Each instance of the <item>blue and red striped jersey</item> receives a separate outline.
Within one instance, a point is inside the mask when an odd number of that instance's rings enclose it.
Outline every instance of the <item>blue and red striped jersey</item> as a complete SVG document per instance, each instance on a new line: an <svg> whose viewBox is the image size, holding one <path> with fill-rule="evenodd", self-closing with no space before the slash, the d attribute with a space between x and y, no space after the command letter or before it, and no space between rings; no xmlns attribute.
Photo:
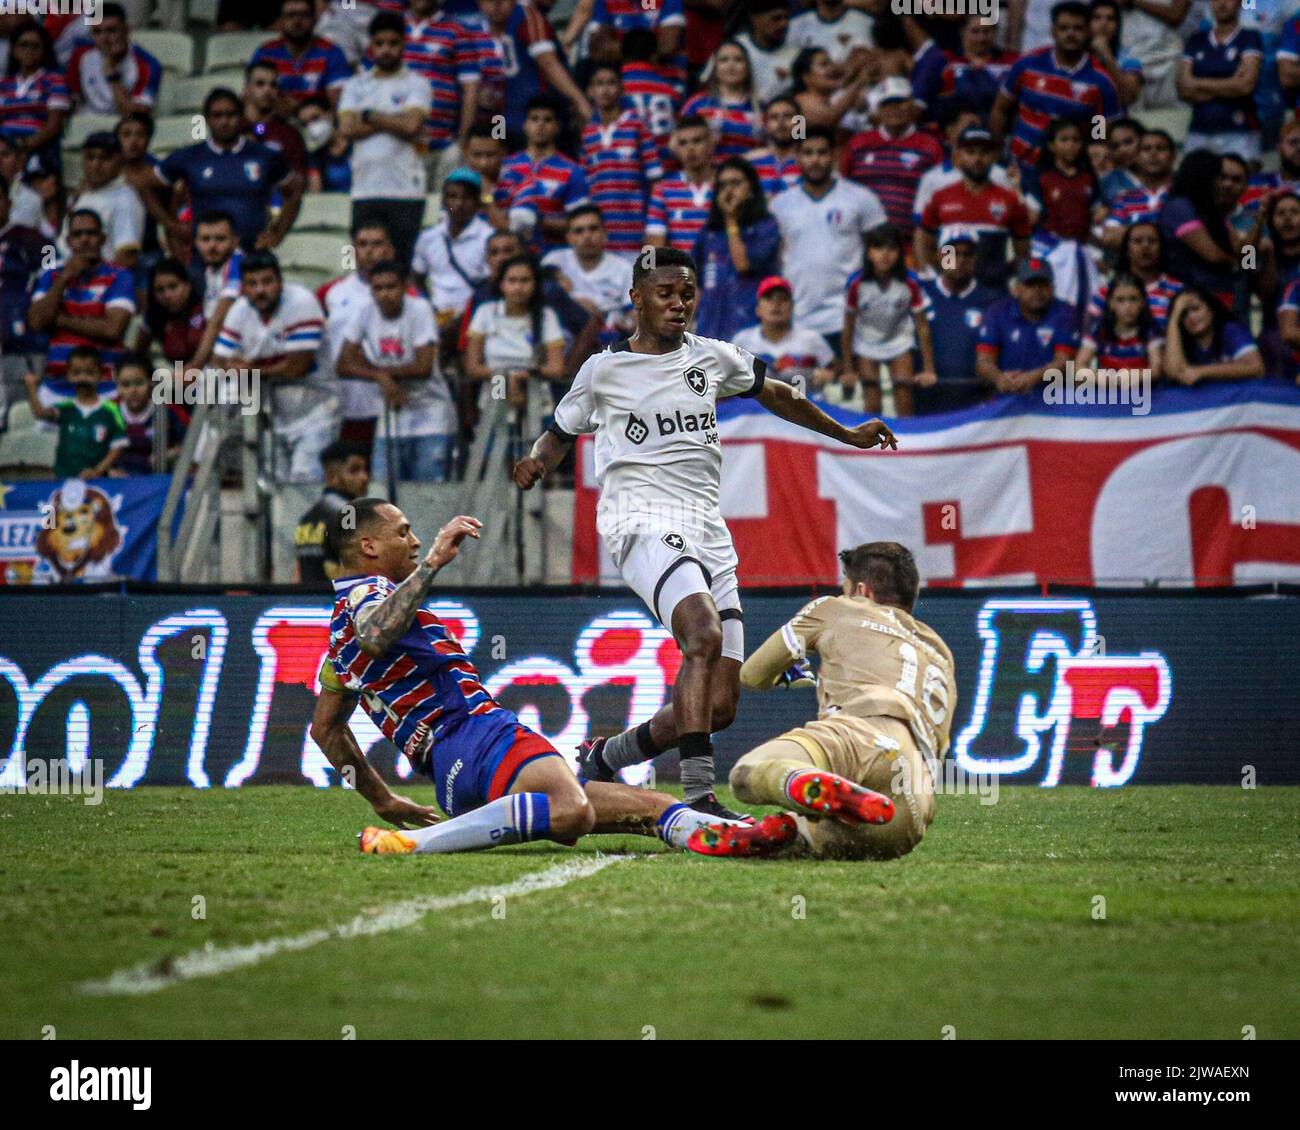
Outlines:
<svg viewBox="0 0 1300 1130"><path fill-rule="evenodd" d="M779 159L772 150L766 149L759 153L745 157L758 174L764 192L769 198L798 184L801 174L797 160L792 156Z"/></svg>
<svg viewBox="0 0 1300 1130"><path fill-rule="evenodd" d="M604 125L594 120L583 131L581 155L591 200L600 208L608 234L608 251L636 254L643 244L647 201L653 182L664 176L659 150L647 126L633 110L625 110L614 122Z"/></svg>
<svg viewBox="0 0 1300 1130"><path fill-rule="evenodd" d="M110 308L122 308L134 313L136 308L134 283L131 272L106 262L101 262L68 284L59 307L59 313L78 318L102 318ZM100 350L107 380L111 380L111 371L125 351L123 342L109 343L59 328L51 335L44 381L47 387L56 392L70 395L73 390L66 380L68 358L73 348L80 345L89 345ZM32 302L42 298L51 290L55 277L63 269L60 264L43 272L32 292Z"/></svg>
<svg viewBox="0 0 1300 1130"><path fill-rule="evenodd" d="M912 128L900 137L892 137L880 128L855 135L846 147L842 160L842 172L845 177L872 190L880 200L891 223L901 231L905 239L910 239L913 225L914 203L921 177L931 168L944 162L944 152L941 143L932 136Z"/></svg>
<svg viewBox="0 0 1300 1130"><path fill-rule="evenodd" d="M406 15L406 41L403 59L407 68L428 78L432 92L432 103L428 121L427 141L432 150L445 149L458 132L462 85L482 80L485 64L494 75L499 66L494 45L488 35L444 15L421 21Z"/></svg>
<svg viewBox="0 0 1300 1130"><path fill-rule="evenodd" d="M294 55L287 40L283 38L273 39L259 46L252 57L252 63L271 63L278 73L278 89L298 101L317 94L322 94L341 85L351 74L351 69L341 49L329 40L316 36L301 57Z"/></svg>
<svg viewBox="0 0 1300 1130"><path fill-rule="evenodd" d="M1154 323L1160 331L1164 332L1172 302L1182 288L1179 282L1166 274L1161 274L1145 285L1149 309ZM1104 281L1090 301L1087 309L1086 322L1091 327L1096 327L1103 315L1109 291L1109 285Z"/></svg>
<svg viewBox="0 0 1300 1130"><path fill-rule="evenodd" d="M689 181L680 173L672 173L656 184L652 192L646 220L646 234L664 236L671 247L691 253L697 236L707 222L712 202L712 180L697 185Z"/></svg>
<svg viewBox="0 0 1300 1130"><path fill-rule="evenodd" d="M1087 54L1072 68L1066 68L1057 61L1054 47L1043 47L1024 55L1008 69L1000 90L1018 102L1011 139L1011 150L1014 157L1024 165L1033 165L1038 161L1040 147L1049 124L1054 119L1081 121L1088 125L1094 116L1100 115L1110 121L1121 115L1121 107L1117 92L1109 76ZM1092 136L1085 127L1084 137Z"/></svg>
<svg viewBox="0 0 1300 1130"><path fill-rule="evenodd" d="M719 163L730 156L741 156L762 143L764 139L760 113L755 102L748 101L731 102L706 92L700 92L687 100L681 111L682 118L696 113L706 119L713 131L715 160Z"/></svg>
<svg viewBox="0 0 1300 1130"><path fill-rule="evenodd" d="M625 63L622 68L623 96L626 103L634 109L647 125L658 146L666 170L676 171L677 163L668 148L677 117L678 109L684 93L683 88L668 77L658 68L648 63Z"/></svg>
<svg viewBox="0 0 1300 1130"><path fill-rule="evenodd" d="M37 133L45 126L50 111L69 110L71 103L67 82L62 74L54 70L41 69L25 78L17 74L0 77L0 128L15 137L24 138Z"/></svg>
<svg viewBox="0 0 1300 1130"><path fill-rule="evenodd" d="M516 716L493 700L459 642L435 613L421 607L408 630L383 656L371 657L357 643L355 621L362 609L389 596L397 586L387 577L375 575L340 578L333 582L336 595L327 658L335 674L346 689L360 695L366 712L388 739L414 761L430 737L436 742L468 717L500 713L503 721L514 722Z"/></svg>
<svg viewBox="0 0 1300 1130"><path fill-rule="evenodd" d="M564 216L568 210L588 200L588 187L582 166L557 152L535 163L525 150L504 160L495 191L495 203L502 208L530 207L536 211L538 220ZM563 241L549 240L539 233L538 242L548 249L563 245Z"/></svg>
<svg viewBox="0 0 1300 1130"><path fill-rule="evenodd" d="M1160 213L1167 198L1169 186L1163 186L1151 191L1141 187L1122 193L1113 203L1109 214L1105 222L1105 226L1130 227L1138 223L1154 223L1158 221Z"/></svg>

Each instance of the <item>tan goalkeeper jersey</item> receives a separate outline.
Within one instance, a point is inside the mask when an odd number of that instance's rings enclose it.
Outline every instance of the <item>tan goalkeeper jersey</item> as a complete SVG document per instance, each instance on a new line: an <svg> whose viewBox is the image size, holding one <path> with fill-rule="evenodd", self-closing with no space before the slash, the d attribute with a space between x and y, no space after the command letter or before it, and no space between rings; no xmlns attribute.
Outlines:
<svg viewBox="0 0 1300 1130"><path fill-rule="evenodd" d="M813 600L769 638L744 664L740 677L746 686L761 690L772 686L793 660L815 653L820 657L817 690L821 719L841 712L863 718L886 716L906 721L921 748L941 758L949 746L951 721L956 705L955 665L949 648L933 629L899 608L878 604L863 596L833 596Z"/></svg>

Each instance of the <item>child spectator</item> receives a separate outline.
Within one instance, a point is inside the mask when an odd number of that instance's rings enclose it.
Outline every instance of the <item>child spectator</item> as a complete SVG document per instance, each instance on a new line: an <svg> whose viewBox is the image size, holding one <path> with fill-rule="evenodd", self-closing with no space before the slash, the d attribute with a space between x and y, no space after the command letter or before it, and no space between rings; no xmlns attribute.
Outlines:
<svg viewBox="0 0 1300 1130"><path fill-rule="evenodd" d="M866 411L873 415L880 413L880 365L887 365L894 391L896 415L913 415L912 384L928 387L936 383L932 337L926 314L929 302L905 269L902 238L894 226L885 223L866 233L866 266L849 279L842 342L842 380L846 400L852 400L855 386L860 383L865 389ZM911 350L920 349L923 368L914 374Z"/></svg>
<svg viewBox="0 0 1300 1130"><path fill-rule="evenodd" d="M98 390L103 370L103 364L98 350L89 346L75 346L67 358L66 380L73 390L71 396L56 400L48 406L42 403L40 381L33 373L26 376L29 405L35 418L58 425L58 440L53 471L57 478L95 479L106 476L126 449L128 442L125 424L117 404L110 398L100 395Z"/></svg>
<svg viewBox="0 0 1300 1130"><path fill-rule="evenodd" d="M109 473L112 477L153 473L154 435L156 408L151 394L153 389L152 370L146 358L136 354L128 354L118 363L116 401L123 420L128 442L119 460ZM165 466L169 467L179 454L189 419L184 409L174 405L166 405Z"/></svg>
<svg viewBox="0 0 1300 1130"><path fill-rule="evenodd" d="M1118 275L1111 281L1101 318L1084 337L1075 360L1076 370L1088 368L1135 373L1148 368L1155 378L1160 375L1162 342L1159 329L1152 315L1144 286L1140 280L1131 275Z"/></svg>

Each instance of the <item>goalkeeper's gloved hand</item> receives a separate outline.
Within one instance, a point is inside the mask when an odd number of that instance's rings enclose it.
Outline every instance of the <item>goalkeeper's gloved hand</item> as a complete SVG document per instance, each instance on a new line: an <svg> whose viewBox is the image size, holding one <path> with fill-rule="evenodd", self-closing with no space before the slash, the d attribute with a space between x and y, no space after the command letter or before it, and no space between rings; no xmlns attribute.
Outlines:
<svg viewBox="0 0 1300 1130"><path fill-rule="evenodd" d="M795 661L778 679L775 686L779 688L792 689L816 686L816 679L810 663L807 659Z"/></svg>

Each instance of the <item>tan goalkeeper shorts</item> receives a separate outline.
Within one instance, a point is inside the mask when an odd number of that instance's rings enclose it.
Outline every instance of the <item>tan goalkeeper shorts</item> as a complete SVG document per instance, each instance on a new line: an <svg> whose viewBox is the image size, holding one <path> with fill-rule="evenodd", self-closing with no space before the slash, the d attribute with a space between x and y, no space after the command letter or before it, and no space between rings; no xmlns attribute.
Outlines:
<svg viewBox="0 0 1300 1130"><path fill-rule="evenodd" d="M906 723L889 717L861 718L840 714L812 721L780 736L804 747L815 764L894 799L895 817L885 825L847 825L829 820L798 816L801 839L815 855L836 858L892 858L908 853L920 842L934 816L934 785L931 772Z"/></svg>

